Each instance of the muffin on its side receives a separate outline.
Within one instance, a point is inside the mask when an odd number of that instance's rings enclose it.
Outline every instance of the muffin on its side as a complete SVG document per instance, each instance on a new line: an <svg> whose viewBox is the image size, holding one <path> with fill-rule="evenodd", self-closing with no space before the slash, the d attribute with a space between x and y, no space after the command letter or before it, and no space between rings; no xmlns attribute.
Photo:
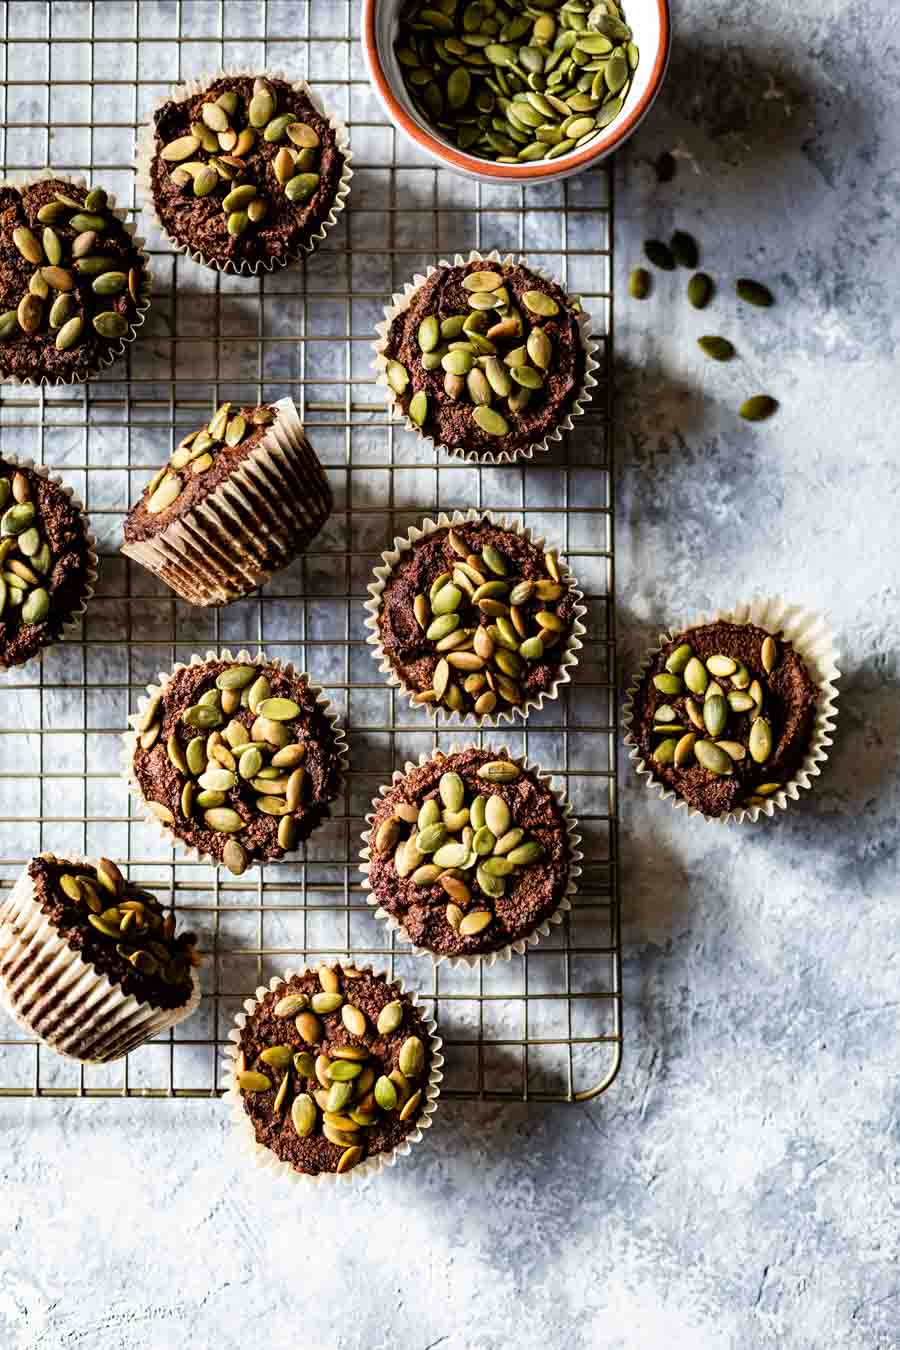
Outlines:
<svg viewBox="0 0 900 1350"><path fill-rule="evenodd" d="M104 189L49 176L18 187L7 184L0 188L0 376L28 383L68 384L84 381L123 354L125 341L132 340L149 307L149 273L146 257L121 215L114 210Z"/></svg>
<svg viewBox="0 0 900 1350"><path fill-rule="evenodd" d="M174 244L205 265L250 274L262 267L283 266L317 245L341 208L349 189L349 146L344 128L324 111L305 84L267 75L222 74L213 79L180 87L155 113L152 128L145 128L140 140L139 169L161 225Z"/></svg>
<svg viewBox="0 0 900 1350"><path fill-rule="evenodd" d="M419 950L429 953L434 960L509 957L548 932L570 906L581 857L568 804L558 798L538 771L500 751L470 747L446 755L438 751L418 766L409 765L373 805L363 865L370 902Z"/></svg>
<svg viewBox="0 0 900 1350"><path fill-rule="evenodd" d="M442 1059L433 1024L399 983L356 967L319 965L318 970L289 975L256 992L256 998L237 1019L238 1030L232 1034L230 1101L243 1132L249 1128L258 1162L270 1166L277 1159L299 1175L345 1174L358 1166L368 1173L394 1161L398 1151L408 1152L435 1110Z"/></svg>
<svg viewBox="0 0 900 1350"><path fill-rule="evenodd" d="M175 920L152 893L127 881L112 860L68 859L45 854L31 860L0 909L0 998L17 1022L60 1053L89 1063L118 1059L152 1037L184 1020L196 1007L201 994L195 968L200 964L193 933L175 934Z"/></svg>
<svg viewBox="0 0 900 1350"><path fill-rule="evenodd" d="M382 339L376 345L379 382L388 387L392 401L421 434L457 456L477 460L509 462L547 448L547 439L559 439L562 430L570 429L595 383L589 319L576 299L569 297L558 283L526 264L494 253L485 258L477 254L429 269L428 277L416 277L403 296L396 295L385 322L377 326Z"/></svg>
<svg viewBox="0 0 900 1350"><path fill-rule="evenodd" d="M340 789L346 748L334 712L305 674L262 655L222 653L193 658L191 665L177 665L159 686L148 686L150 696L142 711L129 718L135 730L124 737L131 791L151 816L191 851L221 863L238 876L250 865L281 859L307 837L326 816Z"/></svg>
<svg viewBox="0 0 900 1350"><path fill-rule="evenodd" d="M66 626L85 610L97 578L98 560L83 511L69 488L43 468L9 457L0 460L0 629L0 669L23 664L59 638Z"/></svg>
<svg viewBox="0 0 900 1350"><path fill-rule="evenodd" d="M812 743L819 697L816 683L793 643L757 624L719 620L688 629L667 640L648 662L633 695L627 741L635 746L654 779L672 790L688 806L710 818L722 817L746 807L763 806L795 778Z"/></svg>
<svg viewBox="0 0 900 1350"><path fill-rule="evenodd" d="M139 501L132 506L125 521L123 552L162 578L181 597L194 605L225 605L250 593L307 548L327 520L334 502L327 477L305 434L292 400L285 398L274 404L240 407L224 402L208 423L182 439L164 466L150 479Z"/></svg>

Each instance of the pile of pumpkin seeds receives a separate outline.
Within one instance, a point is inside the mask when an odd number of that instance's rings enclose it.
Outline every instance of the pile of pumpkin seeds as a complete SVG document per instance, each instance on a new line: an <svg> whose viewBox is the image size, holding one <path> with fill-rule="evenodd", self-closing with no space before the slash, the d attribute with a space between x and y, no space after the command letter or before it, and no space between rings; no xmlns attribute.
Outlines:
<svg viewBox="0 0 900 1350"><path fill-rule="evenodd" d="M175 943L175 914L165 915L162 906L154 894L126 881L116 864L104 857L92 871L64 871L59 875L58 884L67 904L74 904L85 916L93 930L115 944L116 953L142 975L157 977L167 984L182 985L189 981L191 968L201 963L191 944Z"/></svg>
<svg viewBox="0 0 900 1350"><path fill-rule="evenodd" d="M694 309L704 310L715 294L715 283L706 272L698 271L699 249L693 237L685 231L675 231L669 244L657 239L647 239L644 244L644 252L648 261L659 270L669 273L679 267L694 271L687 284L687 298ZM740 300L757 308L770 308L774 303L774 295L765 285L750 278L739 278L735 283L735 292ZM778 401L765 393L748 397L739 407L739 415L745 420L755 422L766 420L778 410ZM698 338L698 346L707 358L721 362L731 361L737 353L730 339L710 333ZM628 281L629 294L634 300L645 300L652 292L651 273L641 266L631 269Z"/></svg>
<svg viewBox="0 0 900 1350"><path fill-rule="evenodd" d="M424 371L443 371L443 390L449 399L472 405L472 422L488 437L503 437L512 430L511 421L529 405L533 396L543 388L557 357L553 333L546 323L560 315L560 305L552 296L537 288L523 293L521 309L513 302L501 272L490 268L468 271L460 282L467 294L469 308L441 319L429 314L421 322L416 333ZM431 414L428 391L419 389L408 399L407 412L416 427L425 428ZM388 359L386 371L388 383L397 396L403 399L410 383L410 373L398 359Z"/></svg>
<svg viewBox="0 0 900 1350"><path fill-rule="evenodd" d="M423 1041L416 1033L406 1036L399 1047L398 1068L384 1074L385 1064L373 1047L377 1038L397 1037L406 1019L406 1004L401 998L384 1004L373 1027L363 1010L353 1003L352 980L361 973L353 967L343 967L344 987L336 970L322 964L317 971L321 990L311 995L297 991L282 993L274 1004L272 1013L286 1026L291 1022L306 1048L298 1049L296 1042L269 1045L260 1055L255 1068L249 1068L242 1052L236 1068L236 1083L243 1094L274 1093L271 1111L301 1138L319 1135L343 1150L335 1168L340 1174L356 1165L363 1158L367 1131L386 1116L395 1115L401 1121L415 1121L423 1101L426 1057ZM332 1041L338 1024L354 1039L341 1045ZM328 1054L318 1049L328 1037Z"/></svg>
<svg viewBox="0 0 900 1350"><path fill-rule="evenodd" d="M113 298L127 293L133 305L139 302L142 270L136 264L124 272L121 258L105 254L102 235L111 229L122 231L119 221L105 210L108 194L100 187L89 192L83 202L60 191L37 211L35 224L43 225L42 232L22 224L12 230L12 241L20 256L36 268L17 307L0 314L0 339L14 338L23 333L32 336L46 329L55 334L55 347L62 352L74 347L84 335L86 321L103 339L112 340L126 336L129 320L115 309L106 307ZM75 293L77 284L91 278L89 290L81 285L81 307ZM94 307L90 319L78 309Z"/></svg>
<svg viewBox="0 0 900 1350"><path fill-rule="evenodd" d="M50 598L46 582L53 560L48 542L40 531L40 519L32 497L30 477L19 469L10 477L0 476L0 567L0 619L9 624L17 610L22 625L42 623L49 617Z"/></svg>
<svg viewBox="0 0 900 1350"><path fill-rule="evenodd" d="M174 504L191 478L200 476L213 467L216 455L223 447L235 448L258 427L271 425L275 420L275 413L269 406L261 406L246 417L239 411L232 414L232 403L226 402L220 406L208 424L189 434L181 440L169 460L152 478L145 492L145 504L148 514L159 514Z"/></svg>
<svg viewBox="0 0 900 1350"><path fill-rule="evenodd" d="M250 863L254 846L237 838L252 822L254 812L279 818L277 842L285 852L295 847L297 836L296 815L304 794L306 743L298 737L295 723L304 710L293 699L273 695L269 679L257 665L237 664L225 668L180 718L186 730L198 733L185 740L179 730L171 732L164 747L170 762L184 779L180 802L180 815L226 837L221 860L234 875L240 875ZM160 691L149 702L138 730L138 744L143 751L150 751L160 737L165 711L164 694ZM175 815L168 805L148 799L148 809L167 826L175 824ZM239 715L246 708L255 716L248 728ZM249 818L236 809L234 793L250 813Z"/></svg>
<svg viewBox="0 0 900 1350"><path fill-rule="evenodd" d="M555 611L569 588L553 551L543 553L546 576L526 579L515 577L510 561L494 544L486 544L479 553L473 552L462 535L451 528L446 539L456 556L452 568L437 575L428 590L414 597L414 614L420 628L439 656L433 673L431 687L413 696L418 704L441 705L452 712L489 716L500 703L518 705L525 701L520 681L531 663L542 660L566 635L567 623Z"/></svg>
<svg viewBox="0 0 900 1350"><path fill-rule="evenodd" d="M402 7L395 50L409 97L423 117L463 152L504 164L519 164L558 158L589 143L622 112L640 54L617 0L443 0L411 0Z"/></svg>
<svg viewBox="0 0 900 1350"><path fill-rule="evenodd" d="M715 776L731 777L735 766L749 758L756 766L764 766L771 756L774 743L772 723L766 707L766 680L754 676L744 663L724 654L714 654L701 661L687 641L680 643L666 659L664 671L652 677L655 689L667 702L659 702L653 710L654 762L683 769L696 763ZM769 676L778 666L781 653L776 639L769 634L762 642L760 658L764 673ZM744 805L761 805L784 784L773 780L755 785Z"/></svg>
<svg viewBox="0 0 900 1350"><path fill-rule="evenodd" d="M246 160L259 140L280 146L271 163L275 189L280 187L289 201L300 207L311 199L320 184L320 138L314 127L291 112L278 112L278 90L262 76L254 80L252 97L247 101L235 89L210 95L201 106L199 119L191 125L189 132L160 147L159 156L171 169L171 181L198 199L221 189L221 205L229 234L236 239L266 219L270 203L261 185L253 180ZM195 158L202 150L209 159Z"/></svg>
<svg viewBox="0 0 900 1350"><path fill-rule="evenodd" d="M449 926L462 937L470 937L485 931L495 918L490 902L503 896L508 883L513 884L522 870L539 862L544 852L542 844L517 825L507 803L501 794L489 792L491 785L516 782L522 774L520 768L510 760L502 759L482 763L477 772L485 791L472 794L459 774L449 768L440 778L437 796L429 797L421 806L397 800L375 831L371 842L379 857L392 857L398 876L423 889L439 886L447 900L445 913Z"/></svg>

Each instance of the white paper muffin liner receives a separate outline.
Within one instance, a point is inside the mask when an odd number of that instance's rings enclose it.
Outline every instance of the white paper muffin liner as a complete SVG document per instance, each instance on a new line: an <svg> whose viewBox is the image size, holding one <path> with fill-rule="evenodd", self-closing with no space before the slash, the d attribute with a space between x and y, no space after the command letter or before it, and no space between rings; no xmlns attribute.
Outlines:
<svg viewBox="0 0 900 1350"><path fill-rule="evenodd" d="M345 124L332 113L305 80L292 80L283 70L275 70L229 66L207 75L172 86L166 95L155 100L148 119L139 129L136 150L136 182L145 206L161 232L176 252L182 252L197 264L241 276L258 276L260 271L271 272L277 267L289 266L304 255L313 253L334 225L345 206L352 176L349 135ZM284 257L241 261L239 266L231 259L210 258L171 237L157 212L152 183L151 170L155 154L155 114L170 101L183 102L203 93L217 80L225 78L256 78L262 74L289 83L295 92L305 94L335 133L337 148L343 157L343 165L335 196L328 214L319 224L317 231L295 251Z"/></svg>
<svg viewBox="0 0 900 1350"><path fill-rule="evenodd" d="M550 929L562 923L566 913L572 909L572 899L578 892L577 878L581 875L583 855L579 847L582 838L577 832L578 822L565 795L553 787L550 775L522 755L514 755L504 746L485 745L476 747L454 743L446 751L436 749L430 753L422 752L416 762L407 761L402 771L394 769L390 784L380 786L379 796L372 800L373 810L365 815L369 828L360 835L365 845L360 855L360 869L364 876L362 887L367 893L366 901L375 911L375 917L385 922L388 929L404 942L410 944L414 954L430 958L433 968L445 963L452 968L474 968L481 963L491 968L499 961L510 961L514 955L523 955L528 947L537 945L541 937L549 937ZM494 951L480 953L452 955L436 953L415 943L400 920L382 907L370 881L372 849L368 847L379 802L410 773L433 759L446 759L469 748L476 748L489 752L493 758L506 758L533 774L554 799L558 806L566 829L569 854L569 870L566 888L555 910L528 934Z"/></svg>
<svg viewBox="0 0 900 1350"><path fill-rule="evenodd" d="M59 628L58 636L48 641L24 661L5 664L0 660L0 670L10 669L36 659L67 634L74 635L79 632L79 621L94 593L99 571L99 559L96 550L96 539L90 530L88 516L82 503L59 475L52 473L46 466L37 464L31 459L17 456L0 450L0 460L12 467L30 471L56 485L69 500L81 517L85 543L85 571L81 595L78 605L61 620L56 621Z"/></svg>
<svg viewBox="0 0 900 1350"><path fill-rule="evenodd" d="M429 1036L430 1066L421 1112L415 1127L396 1148L367 1158L345 1173L327 1172L312 1174L300 1172L257 1141L252 1121L243 1108L243 1099L235 1081L241 1031L266 995L284 985L296 974L314 973L316 968L307 967L299 971L287 971L283 977L273 977L267 986L258 986L253 997L244 1001L244 1012L235 1015L235 1026L228 1034L230 1043L226 1048L223 1069L227 1086L223 1099L228 1105L241 1149L258 1166L278 1178L308 1185L352 1184L373 1177L411 1152L413 1146L423 1138L423 1131L431 1128L438 1101L444 1058L441 1052L443 1042L436 1034L436 1025L433 1019L425 1014L415 991L406 991L401 980L373 970L371 965L346 967L381 976L390 984L397 985L404 996L419 1009Z"/></svg>
<svg viewBox="0 0 900 1350"><path fill-rule="evenodd" d="M82 384L95 377L125 354L126 346L135 340L139 329L143 326L151 303L151 278L149 257L145 250L145 240L136 234L136 225L128 219L124 211L115 207L115 195L107 190L107 202L104 208L123 225L140 257L141 265L141 288L134 318L130 320L128 333L114 344L108 344L102 357L86 371L50 379L43 375L40 379L10 375L0 375L0 384L12 386L52 387ZM37 173L14 174L0 181L0 187L14 189L20 192L49 180L56 180L87 190L89 185L83 176L46 168Z"/></svg>
<svg viewBox="0 0 900 1350"><path fill-rule="evenodd" d="M723 824L757 822L762 816L773 817L777 809L786 809L789 800L798 800L801 789L810 789L827 758L836 721L838 691L834 683L840 676L835 638L826 621L814 612L776 597L755 597L751 602L742 602L729 609L700 614L688 624L672 626L670 633L660 635L657 646L648 653L627 692L623 715L625 730L624 742L638 774L646 776L648 789L656 792L662 800L671 800L676 810L686 809L688 815ZM805 666L818 691L815 719L809 747L798 772L762 805L743 806L719 816L709 816L693 807L655 776L652 766L642 758L632 730L634 699L650 665L662 648L678 634L718 621L755 625L791 643Z"/></svg>
<svg viewBox="0 0 900 1350"><path fill-rule="evenodd" d="M440 530L474 522L484 521L523 538L540 550L545 550L546 540L542 537L534 538L530 529L504 516L497 517L490 511L471 508L467 512L440 513L436 521L426 517L419 527L411 527L406 536L395 537L394 548L381 554L384 564L374 569L376 580L368 585L371 598L364 603L369 615L364 624L371 630L366 640L390 686L404 690L412 710L427 709L433 717L457 725L490 726L515 722L516 716L524 720L532 708L540 709L545 701L557 698L561 687L571 681L586 630L581 620L587 612L583 596L564 558L557 554L562 580L572 582L571 592L575 600L572 628L560 653L559 671L552 684L518 706L505 704L481 718L470 710L464 714L453 712L441 706L415 703L416 692L403 682L383 649L378 622L384 589L395 567L419 540Z"/></svg>
<svg viewBox="0 0 900 1350"><path fill-rule="evenodd" d="M138 712L129 715L128 721L133 730L123 733L123 769L130 793L137 805L139 815L158 830L166 847L174 844L188 857L223 867L221 860L187 844L172 826L165 825L150 809L135 774L133 764L138 742L138 730L149 702L158 693L163 692L176 673L189 667L218 661L272 667L290 679L305 680L310 692L316 695L315 702L331 724L334 741L334 749L339 765L339 782L345 781L348 765L348 749L343 728L338 720L339 714L320 688L303 672L298 672L293 664L267 657L261 649L255 656L243 649L235 655L228 648L218 652L209 649L204 657L194 653L187 663L177 662L169 672L159 672L159 684L147 684L147 698L140 699ZM270 865L280 860L266 860L251 858L250 866Z"/></svg>
<svg viewBox="0 0 900 1350"><path fill-rule="evenodd" d="M278 418L243 461L201 501L185 513L174 517L161 531L142 540L123 543L121 551L164 580L182 599L199 606L222 606L248 595L301 553L327 521L333 502L327 477L305 433L292 399L286 397L273 404ZM303 532L303 545L298 548L297 537Z"/></svg>
<svg viewBox="0 0 900 1350"><path fill-rule="evenodd" d="M375 324L379 339L372 344L375 354L376 383L384 387L391 407L403 418L408 429L439 450L469 462L489 465L506 464L532 459L536 453L549 451L549 441L560 442L563 433L572 430L574 417L582 416L597 384L593 373L599 366L595 356L597 344L592 337L592 317L584 311L576 316L586 361L583 384L562 420L541 439L514 451L500 450L496 452L471 450L441 444L403 413L398 397L387 381L387 352L391 327L395 318L409 308L418 289L438 270L478 261L522 266L539 278L557 285L566 294L566 289L558 279L549 272L533 264L525 256L501 255L496 249L486 254L473 249L465 257L456 253L453 263L443 260L427 269L426 274L415 274L412 281L405 283L403 292L393 293L391 305L384 307L385 319Z"/></svg>
<svg viewBox="0 0 900 1350"><path fill-rule="evenodd" d="M133 1049L188 1018L200 1002L201 992L197 969L192 970L192 992L184 1005L166 1010L141 1002L99 972L71 947L42 912L26 865L0 909L0 1003L21 1027L64 1056L88 1063L101 1063L122 1058ZM68 854L57 861L96 866L97 860Z"/></svg>

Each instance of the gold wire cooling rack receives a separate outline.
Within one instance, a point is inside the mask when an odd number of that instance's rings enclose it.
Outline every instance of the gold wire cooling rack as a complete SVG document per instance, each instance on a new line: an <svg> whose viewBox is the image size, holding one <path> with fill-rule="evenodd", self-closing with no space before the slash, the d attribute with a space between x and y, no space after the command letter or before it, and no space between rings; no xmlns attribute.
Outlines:
<svg viewBox="0 0 900 1350"><path fill-rule="evenodd" d="M128 862L131 876L175 899L180 924L198 929L206 950L205 997L198 1013L174 1032L108 1067L78 1066L30 1040L0 1013L0 1096L208 1097L221 1091L220 1051L240 1001L274 973L331 955L386 968L429 998L446 1045L448 1097L581 1101L603 1092L617 1073L621 1051L621 976L618 877L611 414L613 182L608 166L562 184L494 189L460 180L418 158L387 122L370 92L359 49L359 0L145 0L71 3L1 3L3 74L3 174L53 167L104 185L135 213L153 262L153 305L147 325L110 376L72 390L5 388L0 396L0 445L59 471L87 504L103 558L100 585L77 638L57 645L38 662L2 677L0 720L0 886L7 888L30 856L44 849L106 855ZM464 739L507 745L550 770L572 801L584 837L585 871L573 913L524 957L472 972L433 968L397 947L365 903L357 867L359 837L371 799L396 765ZM299 862L266 867L255 880L229 877L162 849L157 833L131 815L119 764L121 732L146 682L177 661L218 646L262 648L308 671L342 711L351 747L351 771L332 820L312 836ZM579 668L565 694L510 732L439 732L383 683L365 643L365 587L381 550L425 516L471 505L521 518L565 553L589 602L588 633ZM490 470L437 455L389 419L370 367L374 325L391 293L430 262L473 248L526 254L581 297L601 336L601 382L590 411L553 454L522 467ZM173 254L135 205L132 159L136 129L171 83L230 65L292 72L307 79L350 126L355 172L348 209L309 263L252 281L215 274ZM270 400L292 395L334 487L335 514L310 551L259 593L218 613L191 609L118 552L123 515L172 444L222 400Z"/></svg>

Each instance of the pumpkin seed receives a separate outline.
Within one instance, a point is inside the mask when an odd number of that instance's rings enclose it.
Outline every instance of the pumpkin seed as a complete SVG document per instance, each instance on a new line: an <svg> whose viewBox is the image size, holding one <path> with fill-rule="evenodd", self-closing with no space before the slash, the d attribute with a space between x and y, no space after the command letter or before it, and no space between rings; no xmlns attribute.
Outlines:
<svg viewBox="0 0 900 1350"><path fill-rule="evenodd" d="M403 1043L398 1054L398 1066L406 1078L417 1077L422 1071L424 1067L425 1057L424 1045L418 1036L410 1036Z"/></svg>
<svg viewBox="0 0 900 1350"><path fill-rule="evenodd" d="M309 1044L316 1045L320 1044L323 1038L323 1028L319 1019L313 1012L303 1011L295 1019L295 1026L302 1039Z"/></svg>
<svg viewBox="0 0 900 1350"><path fill-rule="evenodd" d="M464 937L473 936L482 931L492 922L493 915L490 911L476 910L469 913L461 919L458 928L460 935Z"/></svg>
<svg viewBox="0 0 900 1350"><path fill-rule="evenodd" d="M756 763L764 764L771 754L773 745L773 741L771 725L765 717L756 717L751 724L748 747L751 756Z"/></svg>
<svg viewBox="0 0 900 1350"><path fill-rule="evenodd" d="M220 807L207 810L204 814L204 820L209 828L218 832L229 833L236 833L245 828L245 823L239 813L231 808Z"/></svg>
<svg viewBox="0 0 900 1350"><path fill-rule="evenodd" d="M777 400L767 395L756 395L744 401L740 406L739 415L745 420L755 422L765 420L776 412L779 406Z"/></svg>
<svg viewBox="0 0 900 1350"><path fill-rule="evenodd" d="M264 1092L271 1089L272 1083L269 1077L261 1072L251 1071L245 1071L237 1075L237 1083L241 1092L250 1093Z"/></svg>
<svg viewBox="0 0 900 1350"><path fill-rule="evenodd" d="M692 649L688 643L682 643L670 653L665 663L667 671L675 675L682 675L693 654ZM656 712L658 717L661 709Z"/></svg>
<svg viewBox="0 0 900 1350"><path fill-rule="evenodd" d="M771 307L774 303L774 297L771 291L764 285L751 279L741 278L735 282L735 289L738 296L741 300L758 307Z"/></svg>
<svg viewBox="0 0 900 1350"><path fill-rule="evenodd" d="M125 317L114 311L108 311L95 316L92 324L99 335L107 339L113 339L124 336L128 330L128 322Z"/></svg>
<svg viewBox="0 0 900 1350"><path fill-rule="evenodd" d="M730 361L735 356L735 348L729 340L720 336L706 335L698 339L698 345L706 356L720 362Z"/></svg>
<svg viewBox="0 0 900 1350"><path fill-rule="evenodd" d="M714 290L712 279L706 273L700 272L690 279L687 289L688 300L695 309L704 309L712 297Z"/></svg>
<svg viewBox="0 0 900 1350"><path fill-rule="evenodd" d="M305 1010L308 1005L308 997L302 993L294 993L281 998L273 1007L273 1015L279 1018L294 1018L299 1013Z"/></svg>
<svg viewBox="0 0 900 1350"><path fill-rule="evenodd" d="M312 1009L315 1013L326 1014L336 1011L344 1002L343 995L338 992L324 990L312 995L310 1002Z"/></svg>
<svg viewBox="0 0 900 1350"><path fill-rule="evenodd" d="M706 692L709 682L708 672L703 663L697 657L692 656L685 666L683 674L684 683L691 692L701 696Z"/></svg>
<svg viewBox="0 0 900 1350"><path fill-rule="evenodd" d="M391 1034L399 1028L403 1019L403 1006L399 1000L392 1000L381 1009L377 1021L377 1029L379 1034L385 1036Z"/></svg>
<svg viewBox="0 0 900 1350"><path fill-rule="evenodd" d="M703 768L719 776L727 776L733 774L733 762L730 756L711 740L699 739L694 743L694 755Z"/></svg>
<svg viewBox="0 0 900 1350"><path fill-rule="evenodd" d="M661 270L672 271L675 267L675 260L669 247L662 241L650 239L644 242L644 253L650 263Z"/></svg>
<svg viewBox="0 0 900 1350"><path fill-rule="evenodd" d="M493 760L481 765L477 771L477 777L489 782L506 783L517 781L521 774L520 767L510 760Z"/></svg>
<svg viewBox="0 0 900 1350"><path fill-rule="evenodd" d="M307 1137L313 1132L317 1119L317 1108L312 1098L306 1093L300 1093L295 1098L292 1104L291 1113L292 1124L298 1136Z"/></svg>
<svg viewBox="0 0 900 1350"><path fill-rule="evenodd" d="M693 270L697 267L699 256L698 246L694 238L684 231L676 231L672 236L670 247L671 253L675 261L679 266Z"/></svg>
<svg viewBox="0 0 900 1350"><path fill-rule="evenodd" d="M477 406L473 413L473 420L482 432L490 436L498 437L507 435L510 429L506 420L501 414L486 406Z"/></svg>
<svg viewBox="0 0 900 1350"><path fill-rule="evenodd" d="M628 281L629 293L633 299L642 300L647 298L651 290L651 276L648 270L642 267L636 267L630 272Z"/></svg>
<svg viewBox="0 0 900 1350"><path fill-rule="evenodd" d="M399 1100L397 1088L390 1078L383 1075L376 1080L374 1087L375 1100L384 1111L391 1111L395 1109Z"/></svg>
<svg viewBox="0 0 900 1350"><path fill-rule="evenodd" d="M724 697L714 696L704 701L703 716L705 727L710 736L714 738L720 736L724 729L727 722L728 712L728 705Z"/></svg>
<svg viewBox="0 0 900 1350"><path fill-rule="evenodd" d="M653 677L653 684L658 691L669 697L675 696L682 692L684 686L684 682L680 676L675 675L668 673L659 673Z"/></svg>

